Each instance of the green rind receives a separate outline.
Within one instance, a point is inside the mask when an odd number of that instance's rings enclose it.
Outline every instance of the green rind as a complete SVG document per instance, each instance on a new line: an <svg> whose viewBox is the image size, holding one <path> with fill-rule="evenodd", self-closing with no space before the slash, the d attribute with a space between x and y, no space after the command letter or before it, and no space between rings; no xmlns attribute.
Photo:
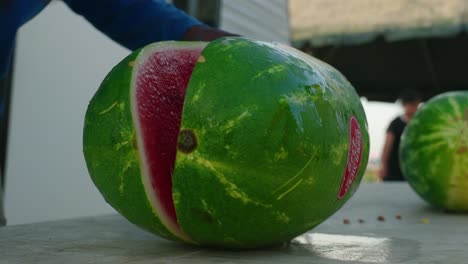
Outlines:
<svg viewBox="0 0 468 264"><path fill-rule="evenodd" d="M144 190L141 177L140 163L131 111L130 94L133 67L141 49L132 53L122 61L108 74L91 101L86 112L83 140L84 154L89 172L93 181L107 202L131 222L146 230L156 233L168 239L177 240L163 225L151 206Z"/></svg>
<svg viewBox="0 0 468 264"><path fill-rule="evenodd" d="M369 140L365 115L359 98L350 84L338 71L323 63L287 48L240 38L229 38L211 42L202 53L203 58L196 65L187 89L182 119L182 129L192 129L198 137L198 148L190 154L178 151L173 179L174 199L180 226L190 237L201 244L237 248L251 248L279 243L293 238L317 225L331 215L349 199L358 186L366 167L369 151ZM355 116L360 125L363 139L362 161L357 178L344 198L337 199L346 164L349 142L349 124L351 116Z"/></svg>
<svg viewBox="0 0 468 264"><path fill-rule="evenodd" d="M421 197L434 206L456 211L468 211L468 164L468 91L458 91L445 93L437 96L428 101L418 111L403 133L400 145L400 161L403 174L412 187Z"/></svg>

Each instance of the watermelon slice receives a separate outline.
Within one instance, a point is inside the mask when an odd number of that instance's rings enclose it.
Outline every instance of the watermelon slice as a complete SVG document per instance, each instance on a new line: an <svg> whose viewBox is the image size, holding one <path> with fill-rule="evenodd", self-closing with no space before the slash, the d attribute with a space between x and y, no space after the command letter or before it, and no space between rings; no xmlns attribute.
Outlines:
<svg viewBox="0 0 468 264"><path fill-rule="evenodd" d="M179 133L185 92L192 71L204 45L200 44L193 47L180 48L163 46L158 49L150 49L148 54L143 52L140 56L144 56L135 65L132 94L133 115L138 145L140 152L143 182L151 204L157 211L162 222L170 231L180 237L185 237L177 222L174 204L172 200L172 176L175 162L177 141Z"/></svg>
<svg viewBox="0 0 468 264"><path fill-rule="evenodd" d="M210 43L192 42L163 42L152 44L134 52L117 65L107 76L91 101L86 114L84 133L84 154L91 178L106 200L120 213L133 223L149 231L169 239L210 246L236 248L256 248L284 242L313 228L339 209L354 193L364 172L369 152L369 140L365 115L359 98L347 80L333 68L290 47L242 38L223 38Z"/></svg>
<svg viewBox="0 0 468 264"><path fill-rule="evenodd" d="M171 177L173 173L185 91L194 66L206 43L185 43L165 42L148 46L132 54L111 72L119 79L111 84L109 77L104 82L97 94L105 101L92 100L88 112L97 111L97 119L104 117L107 122L98 122L91 118L92 113L87 115L84 138L86 155L92 156L109 152L107 148L109 144L114 146L116 153L94 160L93 158L87 159L90 169L96 167L98 171L106 165L116 175L121 175L116 178L102 177L100 171L98 177L92 177L96 184L103 190L102 192L107 201L131 221L153 232L161 233L166 238L190 241L180 228L177 222L172 195L172 182ZM109 134L94 133L94 129L106 131L115 124L116 119L119 124L114 129L123 131L114 131L118 138L108 138ZM122 164L118 161L129 156L131 157ZM131 199L127 201L120 201L127 196ZM136 174L142 177L135 181ZM117 191L111 187L118 187ZM114 206L115 202L121 206ZM128 206L122 206L122 202Z"/></svg>

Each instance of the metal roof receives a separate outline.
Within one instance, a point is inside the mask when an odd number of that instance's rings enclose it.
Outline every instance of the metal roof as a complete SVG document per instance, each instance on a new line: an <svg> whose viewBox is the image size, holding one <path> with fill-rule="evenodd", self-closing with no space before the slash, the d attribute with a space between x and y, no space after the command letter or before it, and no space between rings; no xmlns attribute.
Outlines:
<svg viewBox="0 0 468 264"><path fill-rule="evenodd" d="M291 32L291 40L296 43L310 41L314 47L341 44L360 44L374 40L377 36L382 36L388 41L400 40L420 37L453 35L466 30L468 23L468 0L289 0L289 16Z"/></svg>

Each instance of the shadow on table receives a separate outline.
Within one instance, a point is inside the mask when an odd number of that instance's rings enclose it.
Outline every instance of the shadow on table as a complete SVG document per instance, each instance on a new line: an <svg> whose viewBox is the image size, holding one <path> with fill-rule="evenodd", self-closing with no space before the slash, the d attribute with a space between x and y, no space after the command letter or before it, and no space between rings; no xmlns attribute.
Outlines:
<svg viewBox="0 0 468 264"><path fill-rule="evenodd" d="M354 262L373 263L394 263L409 262L419 257L420 247L418 242L411 240L386 237L378 237L347 235L338 235L319 233L308 233L297 238L285 245L265 249L241 251L214 249L209 249L172 243L156 243L152 251L152 246L147 244L141 247L133 247L121 253L130 263L138 263L144 260L153 259L165 262L188 263L213 263L234 261L238 263L287 263L291 262L298 263L344 263Z"/></svg>

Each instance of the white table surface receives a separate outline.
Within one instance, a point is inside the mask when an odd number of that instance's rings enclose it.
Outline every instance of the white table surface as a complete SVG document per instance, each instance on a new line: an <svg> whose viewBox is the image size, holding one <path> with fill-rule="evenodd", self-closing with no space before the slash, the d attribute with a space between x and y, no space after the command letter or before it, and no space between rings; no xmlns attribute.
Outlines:
<svg viewBox="0 0 468 264"><path fill-rule="evenodd" d="M376 184L362 184L353 198L331 218L306 234L293 240L289 245L273 248L245 251L216 250L185 245L161 239L134 226L118 215L100 216L23 225L9 226L0 229L0 264L45 263L49 264L80 263L129 263L133 264L162 263L344 263L452 263L461 264L468 263L468 215L458 214L448 214L430 207L417 196L406 183L378 183ZM397 219L398 214L402 219Z"/></svg>

